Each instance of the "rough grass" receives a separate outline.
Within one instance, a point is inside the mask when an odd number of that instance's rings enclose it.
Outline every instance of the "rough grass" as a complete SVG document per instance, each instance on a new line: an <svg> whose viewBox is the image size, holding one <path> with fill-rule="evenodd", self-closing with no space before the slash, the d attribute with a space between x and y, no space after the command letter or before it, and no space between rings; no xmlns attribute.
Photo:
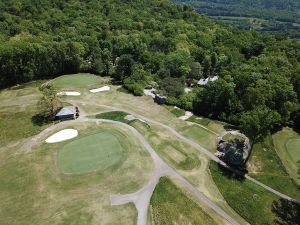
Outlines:
<svg viewBox="0 0 300 225"><path fill-rule="evenodd" d="M28 106L23 109L18 107L7 107L0 112L0 141L2 145L6 145L12 142L17 142L23 139L36 135L44 129L50 125L45 125L41 126L36 124L32 122L32 117L38 113L38 110L36 106Z"/></svg>
<svg viewBox="0 0 300 225"><path fill-rule="evenodd" d="M174 115L177 117L180 117L185 115L185 110L178 108L173 107L175 106L169 106L165 105L164 107L168 110Z"/></svg>
<svg viewBox="0 0 300 225"><path fill-rule="evenodd" d="M236 177L231 173L220 168L215 162L211 162L210 166L210 170L211 174L221 193L229 205L233 209L243 217L247 221L252 225L271 225L275 224L275 220L276 216L272 211L272 206L273 202L278 200L277 196L267 191L261 187L247 180L242 180Z"/></svg>
<svg viewBox="0 0 300 225"><path fill-rule="evenodd" d="M103 130L93 134L79 138L67 144L59 151L58 158L58 164L61 171L66 174L81 174L100 170L104 170L120 162L125 155L124 154L127 150L123 148L128 147L124 144L122 144L123 140L124 139L128 138L120 133L114 130Z"/></svg>
<svg viewBox="0 0 300 225"><path fill-rule="evenodd" d="M208 149L212 152L215 152L216 150L216 135L210 132L199 126L195 125L190 125L192 126L187 126L181 129L180 132L181 133L185 136L192 139L196 142Z"/></svg>
<svg viewBox="0 0 300 225"><path fill-rule="evenodd" d="M192 224L207 225L218 224L211 217L202 210L200 206L191 199L181 190L169 179L164 177L160 179L160 181L156 187L151 199L151 214L152 224L157 225L163 225L174 224L187 225Z"/></svg>
<svg viewBox="0 0 300 225"><path fill-rule="evenodd" d="M67 75L61 76L51 81L50 83L54 85L57 89L64 90L72 90L83 89L90 90L88 89L98 88L102 85L106 83L108 80L98 76L90 74L75 74L71 75Z"/></svg>
<svg viewBox="0 0 300 225"><path fill-rule="evenodd" d="M290 176L300 185L300 177L298 173L299 169L299 163L297 163L297 159L300 160L300 145L298 144L300 139L300 135L291 129L289 128L284 128L283 130L278 132L272 136L275 148L275 149L283 164Z"/></svg>
<svg viewBox="0 0 300 225"><path fill-rule="evenodd" d="M271 135L267 135L264 140L254 145L252 150L252 154L248 164L249 164L248 168L250 175L261 181L266 184L278 191L284 193L289 196L300 200L300 186L295 183L286 171L285 167L276 153Z"/></svg>
<svg viewBox="0 0 300 225"><path fill-rule="evenodd" d="M121 220L123 224L135 225L137 216L136 210L133 205L115 206L110 206L110 195L120 193L124 194L133 192L138 190L146 184L151 176L153 167L151 159L147 153L133 135L124 128L118 128L118 130L128 137L127 141L127 145L132 147L127 148L127 156L126 160L118 166L111 167L105 170L78 176L65 176L59 172L56 162L58 151L64 144L60 143L51 145L45 144L38 146L30 154L17 154L12 150L4 150L0 151L0 198L1 205L0 210L0 224L19 225L30 225L34 224L45 225L61 225L65 224L80 225L89 225L104 224L119 225ZM93 124L81 124L74 127L79 130L81 134L85 135L100 129ZM104 129L111 129L111 125L103 123L98 125Z"/></svg>

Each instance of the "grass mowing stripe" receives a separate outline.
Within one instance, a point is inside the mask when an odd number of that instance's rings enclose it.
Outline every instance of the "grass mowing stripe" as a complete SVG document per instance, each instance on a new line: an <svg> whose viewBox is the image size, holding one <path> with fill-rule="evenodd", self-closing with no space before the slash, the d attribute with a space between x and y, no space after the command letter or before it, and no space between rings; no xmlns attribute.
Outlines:
<svg viewBox="0 0 300 225"><path fill-rule="evenodd" d="M191 199L181 190L169 179L165 177L162 177L159 182L155 189L150 202L151 206L152 222L156 225L179 224L186 225L190 224L205 225L210 225L217 224L211 217L202 210L200 206Z"/></svg>
<svg viewBox="0 0 300 225"><path fill-rule="evenodd" d="M297 164L300 160L300 139L291 139L286 143L286 147L289 154L293 162Z"/></svg>

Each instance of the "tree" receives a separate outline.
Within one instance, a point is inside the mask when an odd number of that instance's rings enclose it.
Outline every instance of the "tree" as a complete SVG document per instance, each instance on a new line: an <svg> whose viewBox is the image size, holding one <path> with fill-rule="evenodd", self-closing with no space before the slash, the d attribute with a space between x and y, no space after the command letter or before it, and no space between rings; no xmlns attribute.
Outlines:
<svg viewBox="0 0 300 225"><path fill-rule="evenodd" d="M118 59L115 73L114 77L119 81L123 82L125 78L130 76L132 73L132 69L134 62L131 55L123 55Z"/></svg>
<svg viewBox="0 0 300 225"><path fill-rule="evenodd" d="M127 77L124 81L124 86L135 95L137 96L141 96L145 93L143 92L145 87L148 83L150 75L150 73L148 73L145 71L144 71L142 67L138 65L134 65L133 68L133 72L131 76Z"/></svg>
<svg viewBox="0 0 300 225"><path fill-rule="evenodd" d="M190 67L191 69L189 74L189 78L197 80L201 79L203 76L203 71L202 71L203 69L200 63L198 62L193 62Z"/></svg>
<svg viewBox="0 0 300 225"><path fill-rule="evenodd" d="M300 204L297 202L290 201L285 199L279 199L278 201L274 201L272 205L272 212L274 212L277 218L274 222L279 225L296 225L300 224Z"/></svg>
<svg viewBox="0 0 300 225"><path fill-rule="evenodd" d="M205 87L197 89L197 95L194 101L193 106L195 112L202 115L214 118L225 119L229 117L236 112L238 105L237 99L234 91L235 85L222 79L220 79L214 82L209 82Z"/></svg>
<svg viewBox="0 0 300 225"><path fill-rule="evenodd" d="M250 111L243 113L242 114L239 121L242 132L243 130L247 136L253 140L255 140L258 138L263 136L269 131L277 124L281 122L281 116L277 112L270 109L264 106L260 106Z"/></svg>
<svg viewBox="0 0 300 225"><path fill-rule="evenodd" d="M60 100L57 95L57 90L50 84L46 84L41 87L40 90L42 92L42 96L39 101L38 104L38 106L40 110L40 116L41 118L49 120L54 119L56 113L58 109L62 107L61 101Z"/></svg>
<svg viewBox="0 0 300 225"><path fill-rule="evenodd" d="M163 92L163 94L167 95L169 97L173 97L178 98L182 93L183 95L184 89L184 80L181 78L173 78L169 76L165 78L160 82L160 86Z"/></svg>

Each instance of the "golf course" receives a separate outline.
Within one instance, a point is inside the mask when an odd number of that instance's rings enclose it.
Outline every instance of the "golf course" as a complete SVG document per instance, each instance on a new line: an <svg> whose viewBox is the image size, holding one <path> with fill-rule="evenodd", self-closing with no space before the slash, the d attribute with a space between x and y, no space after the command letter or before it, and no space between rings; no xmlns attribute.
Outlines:
<svg viewBox="0 0 300 225"><path fill-rule="evenodd" d="M216 150L216 138L225 131L225 123L194 116L187 121L180 120L174 110L155 104L150 96L137 97L120 91L120 86L112 84L109 78L86 74L64 75L53 80L46 80L29 83L22 86L1 90L0 95L2 106L0 110L1 145L0 150L0 224L19 225L100 224L136 224L140 225L181 224L185 225L194 224L212 225L219 224L264 224L277 218L276 212L272 211L272 204L281 197L300 199L295 184L286 184L287 190L282 189L266 179L261 179L250 169L250 175L258 179L257 184L249 179L236 178L218 167L219 160L214 154ZM76 120L54 121L39 123L33 119L38 112L37 104L41 96L39 86L51 83L59 91L69 91L80 92L79 96L59 96L64 105L73 105L79 108L80 115ZM296 166L300 156L297 147L300 143L298 134L287 128L272 136L278 159L284 165L281 169L284 178L297 181ZM69 134L61 131L73 131L73 135L68 138L64 137L56 142L46 142L49 138ZM92 93L91 89L100 88L104 86L111 87L102 92ZM259 172L269 173L273 164L267 164ZM256 150L249 163L259 154L265 154L262 147L262 151ZM261 181L272 188L265 188ZM260 148L258 143L254 148Z"/></svg>

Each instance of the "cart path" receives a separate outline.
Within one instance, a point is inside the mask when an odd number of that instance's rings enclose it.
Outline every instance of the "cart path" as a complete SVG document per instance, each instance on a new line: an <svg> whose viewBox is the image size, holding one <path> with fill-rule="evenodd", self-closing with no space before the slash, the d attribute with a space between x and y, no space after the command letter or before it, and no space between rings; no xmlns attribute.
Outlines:
<svg viewBox="0 0 300 225"><path fill-rule="evenodd" d="M224 162L221 160L210 151L199 144L187 138L179 133L173 128L163 123L146 117L138 114L132 111L119 108L101 104L93 104L95 105L103 107L111 110L112 111L123 111L132 115L138 118L156 125L163 127L169 131L178 138L185 142L196 149L200 152L205 154L206 155L211 159L216 162L235 173L241 175L246 179L255 183L270 192L284 199L295 202L300 203L300 201L292 198L278 191L253 178L246 174L247 175L242 175L241 172L234 169L229 166ZM78 100L74 100L71 102L76 103L82 103L82 101ZM96 115L99 113L95 113L90 115Z"/></svg>
<svg viewBox="0 0 300 225"><path fill-rule="evenodd" d="M95 121L106 122L126 127L132 131L149 153L155 165L154 173L148 184L137 192L125 195L118 195L111 196L111 205L119 205L126 204L130 202L134 203L138 213L137 225L147 225L148 209L151 197L160 177L166 176L170 176L176 179L195 196L198 200L203 202L212 209L229 223L235 225L239 224L223 210L197 189L173 169L166 164L157 154L155 151L142 135L133 127L121 122L102 119L97 119L87 118L87 116L93 116L99 113L89 114L84 113L76 120L63 122L52 126L43 131L39 134L35 136L22 146L22 151L29 152L36 142L54 130L64 126L79 122L88 122ZM155 120L142 116L131 111L105 105L97 104L97 105L108 109L111 111L124 111L138 118L148 122L165 128L178 138L189 144L200 152L205 154L214 161L236 172L217 157L211 152L202 146L178 133L175 129ZM282 198L293 201L299 202L279 192L247 175L244 176L244 177L276 195ZM71 101L74 102L81 102L79 101Z"/></svg>
<svg viewBox="0 0 300 225"><path fill-rule="evenodd" d="M173 169L166 164L158 155L155 151L143 136L133 127L129 125L116 121L107 120L103 119L94 119L82 117L74 121L68 121L57 124L50 127L43 131L39 134L35 136L30 140L22 147L22 151L29 152L32 148L35 143L45 137L51 132L55 130L75 123L84 122L105 122L125 127L131 131L146 149L150 155L153 161L154 165L154 171L152 177L146 186L134 193L129 194L125 195L119 195L119 194L111 196L111 205L121 205L126 204L130 202L134 203L138 213L137 225L147 225L148 214L148 210L150 202L151 197L155 188L161 177L165 176L169 176L175 178L199 200L206 204L210 208L212 209L225 220L230 224L234 225L238 225L240 224L230 216L222 209L207 197Z"/></svg>

